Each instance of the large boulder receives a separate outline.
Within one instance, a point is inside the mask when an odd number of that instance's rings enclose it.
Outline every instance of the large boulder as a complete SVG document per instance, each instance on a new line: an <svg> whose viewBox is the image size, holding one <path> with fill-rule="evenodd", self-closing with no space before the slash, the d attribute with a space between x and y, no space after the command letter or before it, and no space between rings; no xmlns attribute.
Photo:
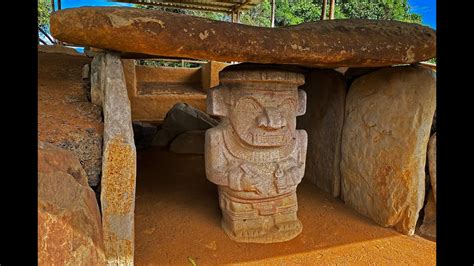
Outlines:
<svg viewBox="0 0 474 266"><path fill-rule="evenodd" d="M435 76L432 70L418 66L404 66L381 69L356 79L352 84L346 98L345 120L343 128L341 169L342 183L342 195L346 203L362 214L369 217L382 226L393 227L405 234L412 235L425 197L425 173L426 153L430 130L436 102Z"/></svg>
<svg viewBox="0 0 474 266"><path fill-rule="evenodd" d="M424 208L424 213L423 224L421 225L419 230L421 235L432 239L436 239L436 177L436 132L431 137L428 146L428 164L430 181L431 185L429 194L427 202Z"/></svg>
<svg viewBox="0 0 474 266"><path fill-rule="evenodd" d="M320 188L336 197L340 195L340 148L344 115L344 110L346 91L346 85L343 75L333 70L315 70L306 75L305 83L301 88L305 90L307 95L307 105L305 115L298 117L298 128L305 129L308 135L308 145L305 174L305 178L308 178Z"/></svg>
<svg viewBox="0 0 474 266"><path fill-rule="evenodd" d="M59 40L75 44L137 54L213 60L223 62L234 61L260 63L294 64L318 67L360 66L387 66L397 64L408 64L426 60L436 56L436 34L433 29L417 24L391 21L353 19L337 20L325 20L287 27L271 28L257 27L153 10L119 7L83 7L62 10L52 14L50 22L52 35Z"/></svg>
<svg viewBox="0 0 474 266"><path fill-rule="evenodd" d="M437 194L436 185L436 137L436 133L434 133L431 137L429 142L428 149L428 159L429 173L431 185L432 191L433 189L433 194L435 202L436 202L436 192Z"/></svg>
<svg viewBox="0 0 474 266"><path fill-rule="evenodd" d="M77 56L83 56L83 55L73 48L65 47L67 46L60 45L54 44L56 45L38 45L38 52L43 53L57 53L70 55Z"/></svg>
<svg viewBox="0 0 474 266"><path fill-rule="evenodd" d="M183 133L179 135L171 142L170 147L170 151L181 154L204 154L205 130L194 130L188 131Z"/></svg>
<svg viewBox="0 0 474 266"><path fill-rule="evenodd" d="M196 130L206 130L213 127L218 125L218 121L212 118L207 114L191 106L184 103L177 103L167 113L164 121L161 128L157 133L153 140L152 145L159 146L165 146L169 144L176 136L187 131Z"/></svg>
<svg viewBox="0 0 474 266"><path fill-rule="evenodd" d="M88 185L87 176L78 159L73 153L44 142L39 142L38 150L38 265L105 265L105 258L100 214L94 191Z"/></svg>
<svg viewBox="0 0 474 266"><path fill-rule="evenodd" d="M419 229L419 234L429 239L434 240L436 239L436 202L434 196L433 190L430 190L428 194L428 200L424 208L424 215L423 222Z"/></svg>

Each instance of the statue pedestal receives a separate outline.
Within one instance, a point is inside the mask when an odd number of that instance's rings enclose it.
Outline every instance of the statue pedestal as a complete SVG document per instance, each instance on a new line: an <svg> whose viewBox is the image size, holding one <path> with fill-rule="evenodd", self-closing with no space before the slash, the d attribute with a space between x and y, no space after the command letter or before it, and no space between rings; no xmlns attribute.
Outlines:
<svg viewBox="0 0 474 266"><path fill-rule="evenodd" d="M234 241L265 243L288 241L302 232L302 225L297 216L297 204L296 189L304 174L307 144L307 133L303 130L296 130L296 116L305 114L306 94L297 88L304 83L304 74L266 65L242 64L229 67L220 72L220 86L209 91L207 102L208 114L222 117L223 121L220 125L207 131L205 142L205 161L207 179L219 186L219 201L223 215L222 226L229 237Z"/></svg>

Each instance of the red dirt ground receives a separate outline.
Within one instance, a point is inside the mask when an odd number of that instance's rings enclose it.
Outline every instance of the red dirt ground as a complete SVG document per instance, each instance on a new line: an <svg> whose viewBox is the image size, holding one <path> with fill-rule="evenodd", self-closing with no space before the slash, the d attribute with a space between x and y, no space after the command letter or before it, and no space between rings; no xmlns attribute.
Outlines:
<svg viewBox="0 0 474 266"><path fill-rule="evenodd" d="M434 265L436 258L436 243L417 236L408 237L388 228L383 228L344 205L342 201L332 197L304 179L298 188L299 217L303 224L303 232L297 237L289 242L270 244L253 244L232 242L220 227L221 214L218 204L216 186L208 181L205 176L203 156L175 154L156 148L138 152L138 165L135 228L135 265L191 265L193 261L196 265L231 264L291 264L332 265L340 263L345 264L401 264Z"/></svg>

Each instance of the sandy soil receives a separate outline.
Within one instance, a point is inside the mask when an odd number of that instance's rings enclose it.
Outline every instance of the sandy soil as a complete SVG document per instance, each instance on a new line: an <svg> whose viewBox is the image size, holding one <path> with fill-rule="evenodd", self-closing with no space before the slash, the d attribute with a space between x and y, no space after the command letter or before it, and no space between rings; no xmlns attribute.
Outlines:
<svg viewBox="0 0 474 266"><path fill-rule="evenodd" d="M220 227L221 214L218 204L216 186L205 179L203 156L194 155L178 155L156 148L152 148L138 153L138 164L135 229L135 261L137 265L192 265L193 261L196 265L231 264L242 264L249 263L254 265L295 263L308 265L361 264L403 264L434 265L436 258L436 243L416 236L410 237L402 235L391 229L381 227L347 207L341 200L333 198L304 179L298 188L299 216L304 226L303 231L299 236L289 242L270 244L254 244L238 243L231 241Z"/></svg>

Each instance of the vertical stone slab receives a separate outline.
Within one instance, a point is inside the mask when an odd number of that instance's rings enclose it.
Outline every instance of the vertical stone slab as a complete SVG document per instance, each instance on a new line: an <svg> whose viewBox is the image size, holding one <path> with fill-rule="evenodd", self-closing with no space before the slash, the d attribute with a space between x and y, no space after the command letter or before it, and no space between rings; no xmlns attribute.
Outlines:
<svg viewBox="0 0 474 266"><path fill-rule="evenodd" d="M308 142L307 161L305 173L305 177L322 189L337 198L340 193L340 148L342 133L342 129L344 118L344 109L346 93L346 84L342 74L333 70L321 70L317 69L306 75L305 83L301 88L306 91L308 102L305 115L298 118L298 128L305 129L308 134Z"/></svg>
<svg viewBox="0 0 474 266"><path fill-rule="evenodd" d="M423 204L425 187L425 166L427 145L436 102L435 77L433 70L417 66L406 66L381 69L356 79L350 87L346 100L345 121L343 126L341 172L343 197L346 203L362 214L369 217L382 226L391 227L407 235L413 235L420 210Z"/></svg>
<svg viewBox="0 0 474 266"><path fill-rule="evenodd" d="M429 142L428 149L428 159L429 173L432 191L433 191L433 196L436 203L436 177L436 131L431 137Z"/></svg>
<svg viewBox="0 0 474 266"><path fill-rule="evenodd" d="M419 234L430 239L436 239L436 204L434 196L433 190L428 191L428 199L424 209L424 217L423 222L419 229Z"/></svg>
<svg viewBox="0 0 474 266"><path fill-rule="evenodd" d="M202 89L205 90L212 88L219 85L219 72L229 65L228 63L222 62L212 61L212 60L207 63L202 65L201 70L201 79Z"/></svg>
<svg viewBox="0 0 474 266"><path fill-rule="evenodd" d="M102 106L104 84L105 58L105 53L97 53L94 57L91 63L91 72L90 76L91 84L91 103Z"/></svg>
<svg viewBox="0 0 474 266"><path fill-rule="evenodd" d="M131 116L130 104L125 83L122 65L120 57L114 54L108 53L104 55L105 69L103 108L104 112L104 145L103 152L101 206L102 204L102 218L104 237L104 244L108 263L115 265L133 265L134 245L134 220L136 173L136 148L134 143Z"/></svg>
<svg viewBox="0 0 474 266"><path fill-rule="evenodd" d="M431 184L431 188L429 192L428 199L424 209L424 215L423 224L421 225L419 230L421 235L434 239L436 239L436 132L431 137L428 146L428 163L430 180Z"/></svg>

